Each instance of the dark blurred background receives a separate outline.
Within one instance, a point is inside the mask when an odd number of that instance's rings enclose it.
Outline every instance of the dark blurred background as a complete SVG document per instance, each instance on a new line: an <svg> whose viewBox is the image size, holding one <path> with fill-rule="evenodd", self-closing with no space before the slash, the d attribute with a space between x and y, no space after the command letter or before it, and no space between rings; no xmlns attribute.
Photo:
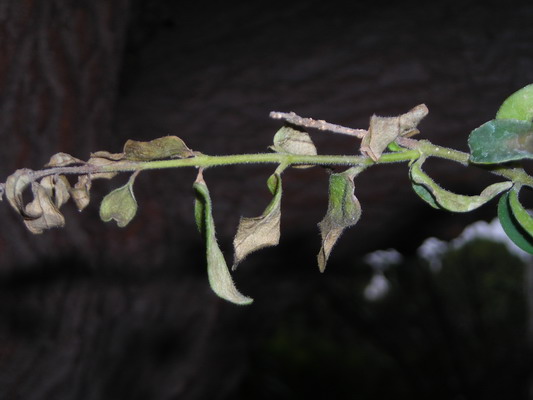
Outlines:
<svg viewBox="0 0 533 400"><path fill-rule="evenodd" d="M94 183L91 205L80 215L71 204L64 207L67 226L35 237L25 230L19 218L5 203L0 209L0 399L295 399L311 397L378 399L399 395L416 399L529 398L532 381L530 311L526 297L529 267L498 244L480 240L447 253L438 272L416 256L416 249L428 235L449 241L473 221L495 217L494 202L468 215L454 215L431 209L411 192L405 164L372 168L356 179L356 193L364 208L361 223L345 233L332 254L326 273L320 275L315 262L320 243L317 226L327 207L327 171L317 168L285 172L281 245L250 256L234 275L241 292L256 298L253 306L237 307L218 299L207 286L202 240L195 230L192 212L194 170L159 171L140 175L135 185L140 212L124 230L98 220L98 200L127 177ZM92 150L120 151L126 139L148 140L168 134L179 135L192 148L211 155L266 151L280 123L267 118L270 110L288 111L356 128L366 128L371 114L396 115L425 102L431 111L420 126L423 136L434 142L466 151L467 133L491 118L507 95L533 81L533 3L524 1L502 3L455 1L355 2L349 7L321 1L216 3L161 0L0 0L0 181L19 167L38 169L60 150L85 160ZM219 242L230 260L232 238L240 216L258 216L270 199L265 183L273 167L248 166L213 169L204 174L212 195ZM430 160L425 169L448 189L474 195L495 178L482 171ZM405 260L385 272L391 288L386 296L371 302L363 293L374 273L362 257L370 251L392 247L401 251ZM358 149L353 139L320 132L310 132L321 154L344 154Z"/></svg>

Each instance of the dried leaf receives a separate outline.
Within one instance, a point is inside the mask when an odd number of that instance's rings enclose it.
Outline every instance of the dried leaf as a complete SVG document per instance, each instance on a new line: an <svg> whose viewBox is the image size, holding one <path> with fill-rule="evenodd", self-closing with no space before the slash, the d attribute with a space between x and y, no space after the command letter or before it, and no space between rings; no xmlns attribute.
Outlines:
<svg viewBox="0 0 533 400"><path fill-rule="evenodd" d="M380 158L383 152L387 147L391 143L399 137L408 137L413 135L419 133L417 126L420 122L429 112L427 107L423 104L415 107L406 113L395 117L383 117L372 115L368 131L362 140L360 151L364 154L376 161Z"/></svg>
<svg viewBox="0 0 533 400"><path fill-rule="evenodd" d="M89 204L90 200L90 191L92 184L91 178L87 175L80 175L77 182L74 186L69 189L70 194L79 211L81 211Z"/></svg>
<svg viewBox="0 0 533 400"><path fill-rule="evenodd" d="M52 198L57 208L60 208L63 204L67 202L70 197L69 190L70 186L65 176L54 175L50 175L43 178L40 182L41 186L45 189L49 197Z"/></svg>
<svg viewBox="0 0 533 400"><path fill-rule="evenodd" d="M133 191L133 183L138 173L134 173L125 185L112 191L112 192L105 196L100 205L100 217L104 222L108 222L114 219L117 223L118 227L125 227L134 217L137 211L138 206Z"/></svg>
<svg viewBox="0 0 533 400"><path fill-rule="evenodd" d="M492 199L499 194L510 189L513 184L509 181L496 183L488 186L478 196L468 196L453 193L442 188L427 175L422 171L421 167L426 158L422 157L410 165L410 176L411 180L414 184L423 186L431 195L438 206L452 212L468 212L480 207ZM434 205L428 201L432 206ZM421 196L425 201L425 198Z"/></svg>
<svg viewBox="0 0 533 400"><path fill-rule="evenodd" d="M320 272L324 272L326 264L333 247L345 229L356 224L360 218L361 214L361 206L354 194L354 178L358 174L365 168L361 166L351 168L343 173L331 174L329 182L329 196L328 209L326 215L319 224L319 227L322 239L322 246L317 258Z"/></svg>
<svg viewBox="0 0 533 400"><path fill-rule="evenodd" d="M49 162L44 166L47 167L61 167L68 166L74 164L84 164L84 161L81 160L72 156L71 155L66 153L61 152L55 154L51 157Z"/></svg>
<svg viewBox="0 0 533 400"><path fill-rule="evenodd" d="M111 153L107 151L96 151L98 152L91 153L91 157L98 158L102 158L113 161L119 161L123 159L124 157L124 153Z"/></svg>
<svg viewBox="0 0 533 400"><path fill-rule="evenodd" d="M210 285L213 291L220 297L231 302L244 305L252 303L253 299L243 295L239 292L235 286L223 255L217 243L214 222L212 214L212 206L208 188L203 178L202 170L201 169L193 186L196 195L195 202L195 216L197 224L205 239L206 243L206 248L208 275Z"/></svg>
<svg viewBox="0 0 533 400"><path fill-rule="evenodd" d="M124 147L124 158L133 161L148 161L160 159L175 158L185 158L194 156L193 151L188 148L183 141L183 140L176 136L166 136L145 142L130 140L127 141Z"/></svg>
<svg viewBox="0 0 533 400"><path fill-rule="evenodd" d="M7 179L5 187L5 194L7 199L12 208L24 217L33 217L27 215L25 210L22 193L29 185L33 179L33 171L29 169L20 169L11 174Z"/></svg>
<svg viewBox="0 0 533 400"><path fill-rule="evenodd" d="M98 166L114 165L117 161L102 157L92 155L90 159L87 161L87 165ZM91 179L112 179L119 173L115 172L103 172L101 173L91 173ZM102 153L101 151L97 153Z"/></svg>
<svg viewBox="0 0 533 400"><path fill-rule="evenodd" d="M280 228L281 212L280 208L282 193L281 168L278 168L274 174L269 177L267 184L274 197L261 216L252 218L241 217L236 235L233 242L235 258L232 269L235 270L238 264L248 255L253 252L266 247L278 245L280 237Z"/></svg>
<svg viewBox="0 0 533 400"><path fill-rule="evenodd" d="M26 226L33 234L41 234L45 229L49 229L64 226L65 222L64 218L50 197L47 191L43 186L36 182L32 182L32 191L35 199L27 205L25 209L26 217L23 219Z"/></svg>

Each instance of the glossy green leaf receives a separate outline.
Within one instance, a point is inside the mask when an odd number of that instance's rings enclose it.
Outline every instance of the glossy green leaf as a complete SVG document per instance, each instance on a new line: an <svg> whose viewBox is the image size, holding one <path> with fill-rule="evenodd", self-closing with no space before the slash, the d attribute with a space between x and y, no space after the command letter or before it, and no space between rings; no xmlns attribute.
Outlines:
<svg viewBox="0 0 533 400"><path fill-rule="evenodd" d="M193 186L195 193L195 214L196 222L200 230L203 234L206 244L206 250L208 274L209 283L213 291L220 297L234 303L244 305L252 303L253 299L243 295L239 292L235 286L222 252L219 247L216 239L214 222L212 214L212 205L208 188L203 178L201 170Z"/></svg>
<svg viewBox="0 0 533 400"><path fill-rule="evenodd" d="M472 131L469 137L468 142L470 150L470 161L474 163L480 163L484 164L499 163L516 160L533 158L533 123L514 119L499 119L489 121Z"/></svg>
<svg viewBox="0 0 533 400"><path fill-rule="evenodd" d="M509 203L512 213L516 220L524 230L526 232L527 232L533 241L533 218L528 212L522 205L519 200L518 195L518 190L514 189L509 192Z"/></svg>
<svg viewBox="0 0 533 400"><path fill-rule="evenodd" d="M410 172L410 177L414 185L422 185L431 195L435 199L435 204L449 211L456 212L469 212L481 206L489 201L500 193L507 190L512 186L512 182L501 182L493 184L484 189L479 196L468 196L453 193L442 188L420 168L425 159L421 157L411 165ZM421 196L421 197L432 205L431 201Z"/></svg>
<svg viewBox="0 0 533 400"><path fill-rule="evenodd" d="M496 119L512 119L532 122L533 118L533 84L530 84L517 91L507 98L502 104L496 115Z"/></svg>
<svg viewBox="0 0 533 400"><path fill-rule="evenodd" d="M344 172L330 175L329 184L329 197L327 213L319 225L322 241L322 245L319 253L317 257L319 269L322 273L325 270L326 264L333 247L345 229L356 224L360 218L361 214L361 206L354 194L354 179L365 167L354 167Z"/></svg>
<svg viewBox="0 0 533 400"><path fill-rule="evenodd" d="M509 202L510 194L514 191L509 191L502 195L498 203L498 215L502 228L509 238L521 249L528 253L533 254L533 241L530 235L525 231L517 220L511 208L510 201Z"/></svg>
<svg viewBox="0 0 533 400"><path fill-rule="evenodd" d="M267 181L267 186L274 197L273 198L261 216L252 218L241 217L239 224L233 243L235 260L232 269L235 270L237 266L245 257L251 253L266 247L275 246L279 243L280 235L281 207L282 188L281 173L283 168L279 167L276 171Z"/></svg>
<svg viewBox="0 0 533 400"><path fill-rule="evenodd" d="M114 190L106 196L103 199L100 206L100 217L104 222L108 222L112 220L116 220L118 227L125 227L134 217L137 211L138 206L133 191L133 184L137 174L135 172L125 185Z"/></svg>

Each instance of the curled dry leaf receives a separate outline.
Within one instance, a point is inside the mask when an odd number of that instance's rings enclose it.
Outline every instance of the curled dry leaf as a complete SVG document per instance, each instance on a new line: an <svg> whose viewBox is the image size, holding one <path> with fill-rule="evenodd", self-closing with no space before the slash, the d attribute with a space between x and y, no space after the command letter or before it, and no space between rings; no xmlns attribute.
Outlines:
<svg viewBox="0 0 533 400"><path fill-rule="evenodd" d="M71 165L76 164L84 164L84 161L81 160L72 156L71 155L66 153L61 152L55 154L51 157L49 162L44 166L47 167L62 167Z"/></svg>
<svg viewBox="0 0 533 400"><path fill-rule="evenodd" d="M91 157L97 158L101 158L113 161L119 161L123 159L124 157L124 153L111 153L107 151L96 151L98 152L91 153Z"/></svg>
<svg viewBox="0 0 533 400"><path fill-rule="evenodd" d="M52 198L57 208L59 208L69 200L70 196L69 190L70 186L65 176L59 175L51 175L43 178L40 182L41 186L45 189L49 197Z"/></svg>
<svg viewBox="0 0 533 400"><path fill-rule="evenodd" d="M399 116L391 117L382 117L374 115L371 117L370 124L368 131L362 139L360 151L364 154L376 161L380 158L383 152L387 147L391 143L399 137L408 137L419 133L417 126L420 122L429 112L427 107L423 104L415 107L406 113Z"/></svg>
<svg viewBox="0 0 533 400"><path fill-rule="evenodd" d="M33 180L33 171L29 169L19 169L7 178L5 189L5 194L8 201L12 208L24 217L27 217L24 205L22 193L29 185Z"/></svg>
<svg viewBox="0 0 533 400"><path fill-rule="evenodd" d="M176 136L166 136L146 142L130 140L127 141L124 147L124 158L128 160L137 161L147 161L170 158L186 158L194 156L194 152L186 146L183 140Z"/></svg>
<svg viewBox="0 0 533 400"><path fill-rule="evenodd" d="M270 246L275 246L279 243L280 235L280 231L282 186L281 175L282 168L278 168L274 174L269 178L267 184L274 197L261 216L253 218L249 218L241 217L236 235L233 242L234 248L234 264L232 268L234 271L237 266L246 256L255 251Z"/></svg>
<svg viewBox="0 0 533 400"><path fill-rule="evenodd" d="M198 228L203 235L206 243L208 277L211 288L219 297L234 303L244 305L252 303L253 299L243 295L236 288L223 255L217 243L214 222L212 214L212 206L209 191L203 177L201 169L193 186L195 193L195 217Z"/></svg>
<svg viewBox="0 0 533 400"><path fill-rule="evenodd" d="M87 165L98 166L103 166L115 164L118 161L107 158L93 155L96 154L95 152L87 162ZM103 172L101 173L95 173L91 174L91 179L111 179L117 175L117 172ZM99 154L103 152L98 152Z"/></svg>
<svg viewBox="0 0 533 400"><path fill-rule="evenodd" d="M52 200L47 190L40 184L36 182L32 182L32 190L34 198L25 208L25 213L24 222L26 226L33 234L41 234L45 229L49 229L64 226L65 222L64 218Z"/></svg>
<svg viewBox="0 0 533 400"><path fill-rule="evenodd" d="M73 200L77 207L78 211L82 211L90 202L90 190L92 185L91 178L87 175L79 175L77 183L68 190Z"/></svg>
<svg viewBox="0 0 533 400"><path fill-rule="evenodd" d="M345 229L356 224L360 218L362 210L359 202L354 193L354 178L366 167L358 166L350 169L344 172L330 175L329 184L329 196L328 207L326 215L318 225L320 230L322 241L322 246L317 258L320 272L324 272L326 264L333 247Z"/></svg>

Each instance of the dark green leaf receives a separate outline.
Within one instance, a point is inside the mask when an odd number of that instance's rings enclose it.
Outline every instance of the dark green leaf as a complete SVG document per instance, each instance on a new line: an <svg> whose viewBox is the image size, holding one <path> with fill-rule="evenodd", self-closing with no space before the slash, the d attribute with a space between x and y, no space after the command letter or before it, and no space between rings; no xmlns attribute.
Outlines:
<svg viewBox="0 0 533 400"><path fill-rule="evenodd" d="M506 234L517 246L528 253L533 254L533 241L530 235L525 232L513 214L509 201L510 192L505 192L500 198L498 205L498 216L503 229Z"/></svg>
<svg viewBox="0 0 533 400"><path fill-rule="evenodd" d="M481 163L486 164L499 163L516 160L533 158L533 123L514 119L498 119L489 121L472 131L467 142L470 148L470 161L474 163Z"/></svg>

